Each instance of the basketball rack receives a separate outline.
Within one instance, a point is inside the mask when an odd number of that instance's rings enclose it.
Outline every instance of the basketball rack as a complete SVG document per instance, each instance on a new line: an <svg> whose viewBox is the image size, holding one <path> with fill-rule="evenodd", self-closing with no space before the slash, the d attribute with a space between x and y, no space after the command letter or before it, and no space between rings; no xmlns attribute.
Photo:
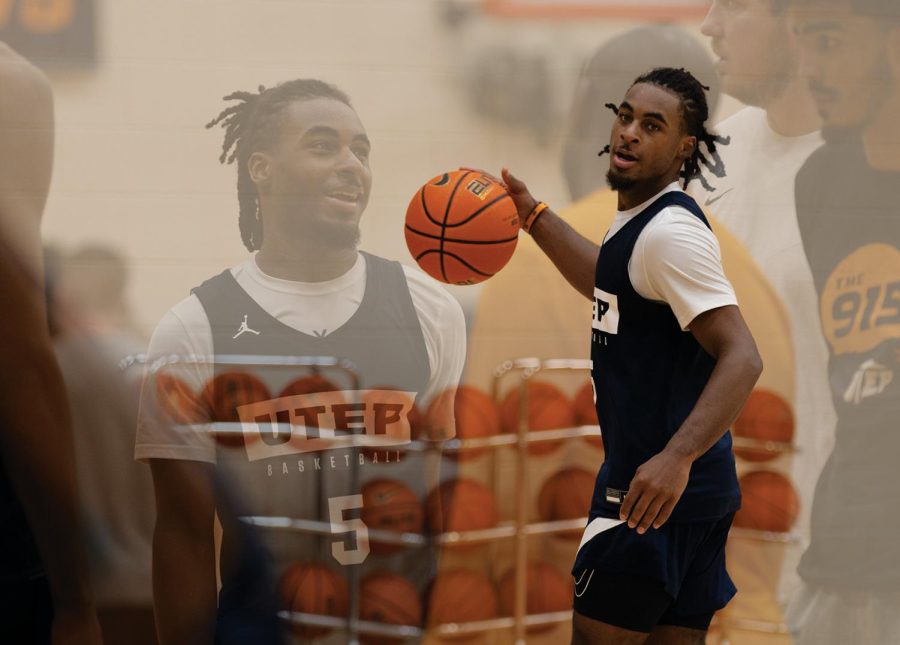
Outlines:
<svg viewBox="0 0 900 645"><path fill-rule="evenodd" d="M519 462L517 485L516 516L515 526L518 530L516 546L515 628L516 645L524 644L525 627L529 625L529 617L525 611L526 596L525 581L525 540L537 525L526 522L529 476L527 445L533 441L580 437L595 437L601 435L599 426L584 426L568 429L533 432L528 427L527 400L527 381L539 372L568 371L591 371L591 361L582 359L549 359L523 358L506 361L494 370L493 391L494 400L499 400L499 382L507 373L518 372L520 376L519 418L520 424L517 439ZM789 631L784 623L734 616L729 616L727 612L716 616L714 621L724 632L722 643L727 643L728 628L767 634L789 635ZM796 531L776 532L736 527L731 527L729 538L776 544L796 544L802 542L802 536ZM776 455L798 453L798 449L794 444L732 436L733 446ZM571 619L571 611L561 613L557 622L563 622ZM586 518L567 521L583 528L587 522Z"/></svg>
<svg viewBox="0 0 900 645"><path fill-rule="evenodd" d="M529 426L527 385L530 379L540 372L590 371L590 361L581 359L552 359L522 358L505 361L493 371L492 396L498 401L501 381L509 375L518 375L519 409L517 433L467 439L454 438L441 441L414 441L404 444L401 450L412 452L453 452L477 448L514 448L516 456L514 518L493 528L435 534L394 532L368 528L369 540L414 549L437 545L485 544L512 540L514 545L514 615L485 620L427 625L395 625L359 619L359 567L350 567L350 609L348 618L281 610L278 617L290 624L347 630L350 644L356 645L360 634L400 638L419 638L427 633L447 636L483 633L512 629L516 645L525 645L527 628L570 622L572 610L528 615L527 610L527 541L531 536L557 534L583 529L588 518L542 522L528 522L530 475L528 447L535 443L565 439L600 437L600 426L590 425L533 432ZM222 356L170 355L148 365L151 373L178 364L200 363L239 366L336 369L345 371L358 386L355 368L350 362L329 357ZM278 516L242 516L241 521L263 530L333 536L353 531L347 524ZM716 620L719 625L764 633L787 634L785 625L748 619L723 617ZM795 533L774 533L733 527L731 534L736 537L767 542L794 543L801 538ZM735 445L779 454L796 450L793 445L735 437ZM242 423L206 423L214 437L242 433ZM379 442L370 437L353 435L342 439L340 446L378 448ZM147 363L147 355L136 355L122 360L120 368ZM357 468L351 468L352 477L358 477ZM384 445L396 445L388 439Z"/></svg>

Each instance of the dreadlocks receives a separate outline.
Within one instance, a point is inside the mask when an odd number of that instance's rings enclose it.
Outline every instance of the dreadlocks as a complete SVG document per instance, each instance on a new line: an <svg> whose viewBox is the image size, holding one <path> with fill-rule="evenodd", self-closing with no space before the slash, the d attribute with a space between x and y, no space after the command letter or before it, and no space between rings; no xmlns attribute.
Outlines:
<svg viewBox="0 0 900 645"><path fill-rule="evenodd" d="M683 116L688 134L697 138L697 144L690 158L686 160L680 175L684 180L684 188L693 178L698 178L706 190L712 191L716 190L706 181L701 172L701 164L717 177L723 177L725 173L724 165L717 151L717 144L727 145L731 138L724 138L707 131L705 124L710 115L705 93L710 88L700 83L691 73L682 68L656 68L638 77L632 84L648 83L666 89L679 97ZM609 103L605 106L618 115L618 108L615 104ZM700 150L700 143L704 143L708 151L709 158ZM600 154L609 153L611 148L607 145Z"/></svg>
<svg viewBox="0 0 900 645"><path fill-rule="evenodd" d="M237 162L238 176L239 228L244 245L251 251L261 248L263 236L263 228L260 212L258 191L250 175L248 164L251 153L269 148L276 142L279 132L281 110L293 101L326 98L336 100L350 106L350 97L334 86L316 79L300 79L282 83L268 90L260 84L257 92L236 91L224 97L224 101L239 101L240 103L227 107L214 119L205 125L207 129L220 125L226 131L219 162L229 164Z"/></svg>

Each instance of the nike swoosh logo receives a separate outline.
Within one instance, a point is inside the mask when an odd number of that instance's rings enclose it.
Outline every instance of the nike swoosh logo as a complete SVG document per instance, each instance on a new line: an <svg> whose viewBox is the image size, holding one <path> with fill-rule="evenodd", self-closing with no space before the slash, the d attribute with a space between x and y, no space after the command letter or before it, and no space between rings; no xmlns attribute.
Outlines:
<svg viewBox="0 0 900 645"><path fill-rule="evenodd" d="M726 195L733 190L733 188L729 188L722 193L715 196L710 197L705 201L704 205L709 206L722 198Z"/></svg>
<svg viewBox="0 0 900 645"><path fill-rule="evenodd" d="M588 572L586 569L581 572L580 578L575 582L575 595L580 598L586 592L589 585L592 579L595 570L590 570L589 574L586 581L580 591L578 587L583 581L585 576Z"/></svg>

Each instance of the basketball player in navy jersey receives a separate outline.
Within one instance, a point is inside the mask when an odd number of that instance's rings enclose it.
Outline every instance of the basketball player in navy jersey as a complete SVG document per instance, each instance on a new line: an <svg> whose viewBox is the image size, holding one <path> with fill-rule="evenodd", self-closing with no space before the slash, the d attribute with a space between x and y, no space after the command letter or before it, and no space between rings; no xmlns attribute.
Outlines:
<svg viewBox="0 0 900 645"><path fill-rule="evenodd" d="M157 521L154 548L154 594L161 643L206 643L229 637L236 642L272 643L280 641L266 622L266 580L252 581L252 565L224 578L217 609L216 564L224 571L241 554L243 541L236 522L224 523L221 556L216 562L212 520L222 501L214 483L225 476L242 515L289 517L348 525L325 537L272 532L261 535L278 574L294 561L313 560L346 577L378 567L395 571L423 589L433 572L435 558L425 550L408 549L387 559L369 548L360 484L375 478L398 479L423 499L436 470L420 453L401 454L397 447L410 440L409 404L400 402L390 387L410 394L419 405L458 382L465 355L465 327L461 309L448 293L420 272L359 250L359 223L371 191L370 140L348 97L336 87L315 79L300 79L256 92L237 92L225 98L233 102L209 126L222 124L226 131L222 160L237 162L240 234L252 257L204 282L168 312L155 331L149 351L151 359L173 355L215 356L217 364L189 366L179 374L199 392L214 374L241 369L252 372L266 383L272 397L241 407L241 445L229 447L216 443L205 430L171 427L156 415L154 389L145 383L135 457L150 462L156 489ZM239 368L221 363L220 357L231 355L266 357L335 357L351 361L360 383L352 384L338 372L323 374L339 391L306 395L282 393L291 380L305 372L260 366ZM361 451L333 443L349 434L379 434L394 441L389 450ZM239 637L233 631L251 627L237 623L256 610L262 631ZM451 416L434 425L432 437L453 433ZM346 632L333 631L331 643L346 642Z"/></svg>
<svg viewBox="0 0 900 645"><path fill-rule="evenodd" d="M645 643L702 644L713 613L726 604L736 591L724 567L725 540L740 499L729 430L762 370L761 360L721 266L717 241L699 207L677 184L698 177L701 163L714 168L717 138L704 129L708 111L703 85L684 69L661 68L638 77L619 105L609 105L617 115L607 150L611 155L607 181L618 194L618 215L600 248L582 237L529 193L525 184L504 169L503 173L525 228L576 290L593 301L592 375L606 458L598 474L588 525L573 568L575 583L573 643L616 645ZM704 143L712 161L699 150Z"/></svg>

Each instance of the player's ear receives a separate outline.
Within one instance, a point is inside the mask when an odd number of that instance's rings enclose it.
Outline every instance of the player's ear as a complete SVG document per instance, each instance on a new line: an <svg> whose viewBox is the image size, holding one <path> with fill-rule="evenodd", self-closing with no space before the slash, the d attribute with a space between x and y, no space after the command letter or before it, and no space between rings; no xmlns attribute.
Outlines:
<svg viewBox="0 0 900 645"><path fill-rule="evenodd" d="M693 136L686 136L682 138L681 145L679 152L680 157L685 160L689 159L692 155L697 145L697 137Z"/></svg>
<svg viewBox="0 0 900 645"><path fill-rule="evenodd" d="M272 159L265 152L253 152L248 159L248 171L253 182L258 185L264 184L268 182L270 178L272 170Z"/></svg>

